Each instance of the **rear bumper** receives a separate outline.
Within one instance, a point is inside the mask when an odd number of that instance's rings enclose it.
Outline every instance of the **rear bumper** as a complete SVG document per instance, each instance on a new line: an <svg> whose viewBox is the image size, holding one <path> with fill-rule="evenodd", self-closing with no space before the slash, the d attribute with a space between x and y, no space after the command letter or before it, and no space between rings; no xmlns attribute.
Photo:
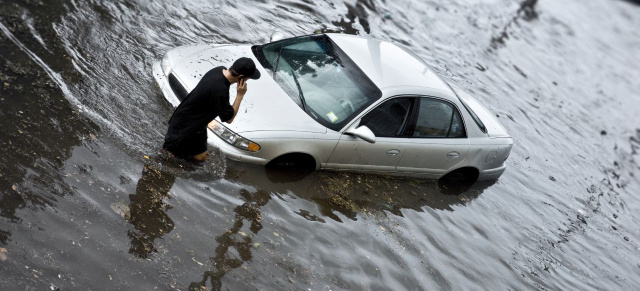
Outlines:
<svg viewBox="0 0 640 291"><path fill-rule="evenodd" d="M496 168L488 169L481 171L479 174L478 180L495 180L499 178L504 172L506 169L506 163L501 166Z"/></svg>

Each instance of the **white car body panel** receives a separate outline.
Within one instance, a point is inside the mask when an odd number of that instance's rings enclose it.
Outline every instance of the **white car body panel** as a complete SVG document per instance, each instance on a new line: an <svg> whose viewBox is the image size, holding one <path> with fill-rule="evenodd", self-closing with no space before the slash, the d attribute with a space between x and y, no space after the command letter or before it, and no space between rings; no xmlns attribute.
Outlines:
<svg viewBox="0 0 640 291"><path fill-rule="evenodd" d="M368 172L393 173L401 157L404 150L400 141L394 138L380 137L376 137L376 143L372 144L356 137L344 134L341 138L336 147L326 166L328 169L343 170L352 170ZM394 156L386 153L390 151L395 151Z"/></svg>
<svg viewBox="0 0 640 291"><path fill-rule="evenodd" d="M424 138L420 139L414 138L404 143L405 148L405 152L396 169L398 173L423 173L432 177L437 177L456 166L466 159L469 149L469 139L465 138L442 138L434 139Z"/></svg>
<svg viewBox="0 0 640 291"><path fill-rule="evenodd" d="M307 153L316 160L316 169L385 173L398 175L438 178L458 168L473 167L479 171L479 179L496 179L507 169L504 163L510 152L513 143L507 132L491 113L474 98L456 87L452 88L416 55L399 46L388 42L341 34L327 34L331 38L382 91L382 97L369 106L338 131L328 129L314 120L299 107L273 79L271 71L264 69L254 55L249 45L222 45L208 44L179 47L168 52L166 57L171 65L170 70L188 92L195 87L205 73L215 67L222 65L228 67L239 57L248 57L254 60L262 75L259 80L250 80L240 111L233 123L224 126L261 146L260 152L250 152L236 148L209 131L208 141L232 160L264 165L283 154L292 153ZM465 127L467 138L392 138L378 137L373 144L344 133L347 129L358 125L361 118L381 103L398 96L427 97L448 101L458 109ZM168 77L159 61L153 65L153 75L166 98L175 108L180 102L169 85ZM483 122L487 129L487 134L477 126L471 115L464 107L459 98L463 100ZM235 98L235 85L231 85L230 102Z"/></svg>
<svg viewBox="0 0 640 291"><path fill-rule="evenodd" d="M422 87L431 88L446 91L451 91L448 85L441 79L426 65L421 60L417 60L414 56L395 44L378 40L343 34L327 34L361 69L380 89L395 86L414 86L418 85Z"/></svg>

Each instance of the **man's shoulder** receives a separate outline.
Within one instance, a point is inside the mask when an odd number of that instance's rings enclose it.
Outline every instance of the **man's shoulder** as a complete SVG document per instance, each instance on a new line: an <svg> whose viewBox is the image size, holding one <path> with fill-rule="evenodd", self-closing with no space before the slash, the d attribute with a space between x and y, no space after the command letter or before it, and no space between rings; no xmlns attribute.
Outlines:
<svg viewBox="0 0 640 291"><path fill-rule="evenodd" d="M205 75L219 75L217 74L223 75L223 70L227 68L223 66L218 66L209 70Z"/></svg>
<svg viewBox="0 0 640 291"><path fill-rule="evenodd" d="M205 99L214 98L219 95L228 96L229 92L228 91L229 89L228 82L225 77L221 70L225 68L221 66L212 69L205 74L189 95L194 95L194 99L201 100Z"/></svg>
<svg viewBox="0 0 640 291"><path fill-rule="evenodd" d="M207 73L207 74L211 73L211 75L206 79L208 79L206 83L208 88L214 89L215 90L219 90L228 92L230 86L229 82L223 73L223 69L227 69L223 66L219 66L219 67L214 68Z"/></svg>
<svg viewBox="0 0 640 291"><path fill-rule="evenodd" d="M214 80L214 84L219 82L215 82L215 81L221 80L219 81L226 81L226 77L224 75L223 70L226 69L224 66L219 66L211 69L202 77L201 81L207 81L208 86L209 85L214 85L210 83Z"/></svg>

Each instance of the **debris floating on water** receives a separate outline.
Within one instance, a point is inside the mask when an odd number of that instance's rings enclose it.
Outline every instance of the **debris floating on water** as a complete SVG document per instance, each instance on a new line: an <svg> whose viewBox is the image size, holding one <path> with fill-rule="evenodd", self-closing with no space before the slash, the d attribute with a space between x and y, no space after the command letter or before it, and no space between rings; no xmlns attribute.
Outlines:
<svg viewBox="0 0 640 291"><path fill-rule="evenodd" d="M525 78L529 78L527 76L522 69L515 65L513 65L513 66L518 73Z"/></svg>
<svg viewBox="0 0 640 291"><path fill-rule="evenodd" d="M129 220L131 213L130 215L130 210L129 206L124 204L121 202L111 203L110 207L115 213L119 215L123 218L127 220Z"/></svg>
<svg viewBox="0 0 640 291"><path fill-rule="evenodd" d="M6 260L8 256L8 252L6 248L0 248L0 261L4 261Z"/></svg>

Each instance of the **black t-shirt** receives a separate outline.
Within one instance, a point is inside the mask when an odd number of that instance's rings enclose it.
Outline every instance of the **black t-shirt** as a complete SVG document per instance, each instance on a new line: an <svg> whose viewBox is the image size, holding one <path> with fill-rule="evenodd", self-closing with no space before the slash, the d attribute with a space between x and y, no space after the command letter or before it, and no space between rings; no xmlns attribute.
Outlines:
<svg viewBox="0 0 640 291"><path fill-rule="evenodd" d="M171 142L195 134L206 133L206 127L209 122L219 116L222 121L226 121L230 119L234 116L234 110L229 101L229 93L230 83L223 74L223 65L209 70L203 77L197 85L185 98L175 110L169 122L169 127L165 138L165 142Z"/></svg>

